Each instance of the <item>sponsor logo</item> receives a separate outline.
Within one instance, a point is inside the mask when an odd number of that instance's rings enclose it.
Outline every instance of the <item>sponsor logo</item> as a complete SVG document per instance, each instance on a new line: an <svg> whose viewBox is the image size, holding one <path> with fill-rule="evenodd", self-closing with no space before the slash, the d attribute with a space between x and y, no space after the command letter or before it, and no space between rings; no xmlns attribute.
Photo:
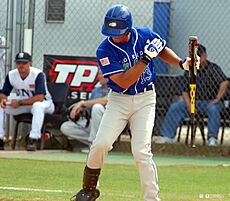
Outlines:
<svg viewBox="0 0 230 201"><path fill-rule="evenodd" d="M24 53L19 53L18 58L23 58L24 57Z"/></svg>
<svg viewBox="0 0 230 201"><path fill-rule="evenodd" d="M110 22L109 25L111 27L116 27L117 25L117 23L115 22Z"/></svg>
<svg viewBox="0 0 230 201"><path fill-rule="evenodd" d="M61 83L65 83L69 84L71 92L72 91L80 91L91 92L97 84L98 82L98 76L97 78L98 70L98 63L93 61L87 61L67 60L54 60L54 62L50 69L49 74L52 78L52 82Z"/></svg>

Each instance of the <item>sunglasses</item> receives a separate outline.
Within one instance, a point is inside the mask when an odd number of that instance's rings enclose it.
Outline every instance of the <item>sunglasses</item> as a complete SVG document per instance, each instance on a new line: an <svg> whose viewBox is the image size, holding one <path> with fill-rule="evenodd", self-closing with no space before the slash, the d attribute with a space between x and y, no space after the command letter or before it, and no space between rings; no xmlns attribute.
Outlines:
<svg viewBox="0 0 230 201"><path fill-rule="evenodd" d="M20 64L24 65L28 63L28 61L17 61L16 64Z"/></svg>

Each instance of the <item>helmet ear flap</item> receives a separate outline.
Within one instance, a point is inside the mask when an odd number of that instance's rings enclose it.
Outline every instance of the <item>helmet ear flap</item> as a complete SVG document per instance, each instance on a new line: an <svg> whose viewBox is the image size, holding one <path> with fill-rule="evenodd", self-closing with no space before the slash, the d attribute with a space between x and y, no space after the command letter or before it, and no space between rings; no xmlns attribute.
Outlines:
<svg viewBox="0 0 230 201"><path fill-rule="evenodd" d="M102 27L102 34L106 36L120 36L124 34L129 35L127 34L131 31L132 25L132 17L131 13L127 7L123 5L114 5L108 10L105 16L104 23Z"/></svg>

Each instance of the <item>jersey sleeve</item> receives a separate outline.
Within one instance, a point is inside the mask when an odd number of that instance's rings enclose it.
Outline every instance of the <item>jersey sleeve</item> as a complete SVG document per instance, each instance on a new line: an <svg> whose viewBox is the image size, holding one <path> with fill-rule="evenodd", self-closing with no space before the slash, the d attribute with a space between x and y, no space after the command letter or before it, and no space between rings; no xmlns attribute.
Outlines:
<svg viewBox="0 0 230 201"><path fill-rule="evenodd" d="M13 87L10 82L9 77L9 75L7 75L5 79L5 82L1 93L7 96L9 96L13 88Z"/></svg>
<svg viewBox="0 0 230 201"><path fill-rule="evenodd" d="M112 75L125 71L123 67L115 57L113 53L112 55L113 50L111 49L105 49L105 46L104 49L100 48L97 51L97 58L100 68L101 69L104 76L105 77L107 78L111 76Z"/></svg>
<svg viewBox="0 0 230 201"><path fill-rule="evenodd" d="M35 81L35 95L44 94L44 95L46 94L45 85L45 78L43 73L41 73L43 72L39 73Z"/></svg>
<svg viewBox="0 0 230 201"><path fill-rule="evenodd" d="M227 77L226 76L220 67L221 66L219 66L216 64L213 65L214 69L213 71L214 73L214 77L217 82L219 82L219 84L222 82L227 80Z"/></svg>
<svg viewBox="0 0 230 201"><path fill-rule="evenodd" d="M162 44L162 48L161 48L159 53L165 49L166 45L167 45L166 40L163 39L160 35L155 32L154 32L148 28L145 29L147 29L146 32L148 33L149 37L148 39L147 37L147 41L149 39L150 42L154 40L156 37L156 39L160 39L160 40Z"/></svg>

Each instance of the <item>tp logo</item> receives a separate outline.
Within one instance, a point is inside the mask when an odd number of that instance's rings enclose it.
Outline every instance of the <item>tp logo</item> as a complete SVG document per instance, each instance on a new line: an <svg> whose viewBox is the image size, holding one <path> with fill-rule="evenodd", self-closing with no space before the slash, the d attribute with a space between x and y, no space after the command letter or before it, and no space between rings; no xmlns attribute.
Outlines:
<svg viewBox="0 0 230 201"><path fill-rule="evenodd" d="M93 61L87 61L67 60L55 60L50 70L49 74L52 78L52 82L61 83L66 83L70 85L70 90L73 91L84 91L91 92L95 86L98 82L97 74L98 72L98 63Z"/></svg>

